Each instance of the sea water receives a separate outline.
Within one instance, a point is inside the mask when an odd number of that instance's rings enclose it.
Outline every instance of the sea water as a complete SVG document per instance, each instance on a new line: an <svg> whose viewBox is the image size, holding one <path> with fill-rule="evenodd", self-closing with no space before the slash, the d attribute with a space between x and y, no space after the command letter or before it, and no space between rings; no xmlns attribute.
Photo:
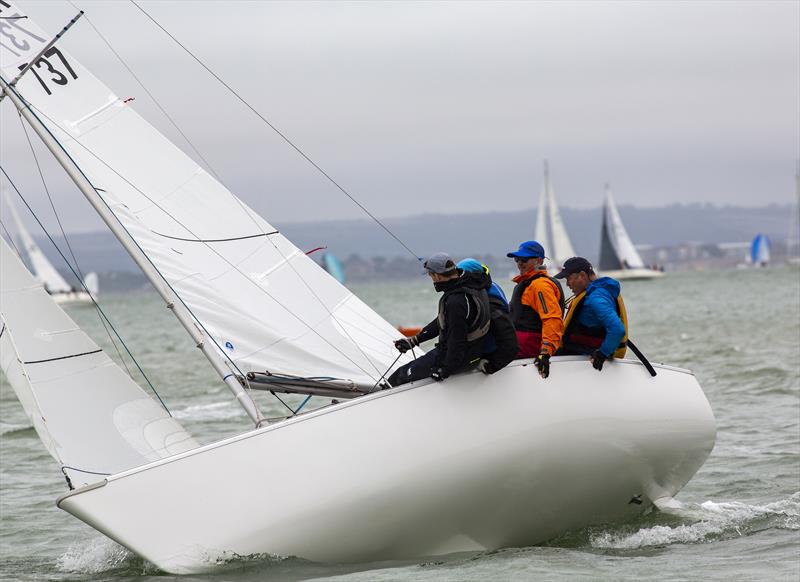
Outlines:
<svg viewBox="0 0 800 582"><path fill-rule="evenodd" d="M710 458L678 496L685 508L668 513L652 512L628 523L596 526L567 533L540 546L455 555L411 561L353 565L317 564L294 558L266 558L228 563L221 571L207 576L179 577L169 576L55 507L54 500L66 490L63 477L41 444L4 377L0 382L0 580L135 581L191 580L240 582L262 580L411 581L558 580L710 580L743 581L800 580L800 270L782 268L731 271L668 274L663 280L623 282L633 340L653 362L664 362L693 370L704 388L717 419L718 437ZM248 419L161 302L150 292L102 296L103 307L172 413L203 443L247 430ZM350 285L354 292L394 324L422 325L434 317L437 297L426 277L415 281ZM69 314L114 357L118 355L92 307L68 307ZM267 415L286 415L284 406L269 396L258 399ZM297 406L299 397L286 397L287 404ZM127 361L137 381L144 381Z"/></svg>

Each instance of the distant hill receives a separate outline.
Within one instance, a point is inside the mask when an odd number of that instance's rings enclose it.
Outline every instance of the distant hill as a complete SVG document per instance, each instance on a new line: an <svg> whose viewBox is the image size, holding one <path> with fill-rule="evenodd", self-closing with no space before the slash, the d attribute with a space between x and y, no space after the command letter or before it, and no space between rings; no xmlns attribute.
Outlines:
<svg viewBox="0 0 800 582"><path fill-rule="evenodd" d="M776 242L787 238L793 209L788 205L772 205L754 208L695 204L691 205L674 205L658 208L619 207L620 214L635 244L640 245L669 246L685 242L714 243L748 241L758 232L765 233ZM518 211L501 211L479 214L422 215L385 220L385 225L416 253L424 257L441 249L456 256L491 255L501 257L522 240L533 238L536 209L522 209ZM407 251L378 225L368 220L323 221L275 224L283 233L303 250L324 246L341 258L357 255L367 258L381 256L389 258L408 255ZM136 266L109 232L70 235L70 241L84 271L111 272L138 272ZM577 253L593 260L597 258L600 236L601 208L581 209L562 208L562 216ZM39 238L39 244L60 270L65 271L60 258L46 239ZM63 244L61 237L55 237L58 243Z"/></svg>

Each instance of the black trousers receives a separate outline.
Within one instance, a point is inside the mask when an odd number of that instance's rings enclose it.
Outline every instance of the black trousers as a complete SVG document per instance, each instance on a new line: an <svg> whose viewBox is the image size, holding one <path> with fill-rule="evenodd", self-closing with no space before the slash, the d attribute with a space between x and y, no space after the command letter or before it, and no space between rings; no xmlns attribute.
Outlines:
<svg viewBox="0 0 800 582"><path fill-rule="evenodd" d="M434 348L415 360L398 368L388 379L389 384L394 387L407 383L429 377L436 366L436 361L438 349Z"/></svg>

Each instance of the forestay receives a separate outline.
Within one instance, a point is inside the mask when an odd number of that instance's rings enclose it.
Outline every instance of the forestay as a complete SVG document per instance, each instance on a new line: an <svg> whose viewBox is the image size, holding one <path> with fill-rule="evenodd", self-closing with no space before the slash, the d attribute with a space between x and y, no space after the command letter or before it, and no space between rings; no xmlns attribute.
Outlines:
<svg viewBox="0 0 800 582"><path fill-rule="evenodd" d="M59 307L27 270L6 242L0 239L0 365L47 450L61 464L74 487L102 479L103 474L112 474L197 447L195 440L105 354Z"/></svg>
<svg viewBox="0 0 800 582"><path fill-rule="evenodd" d="M400 333L320 268L320 267L144 120L131 107L132 100L119 98L64 50L59 42L16 84L19 91L97 189L109 207L220 348L243 371L265 371L309 377L333 377L371 385L388 369L397 356L391 343ZM5 41L0 49L3 75L8 80L51 38L28 19L22 21L8 20L3 26L17 38L11 49ZM14 6L1 11L3 17L23 13ZM78 25L68 35L82 33ZM403 355L397 365L411 358ZM278 191L264 196L281 196Z"/></svg>
<svg viewBox="0 0 800 582"><path fill-rule="evenodd" d="M599 269L603 270L644 268L644 263L629 236L622 222L611 193L610 187L606 186L606 193L603 218L603 229L601 243L601 256Z"/></svg>
<svg viewBox="0 0 800 582"><path fill-rule="evenodd" d="M16 209L9 196L4 197L9 208L16 227L16 232L24 252L36 279L45 285L47 290L52 293L60 293L69 292L71 288L43 253L21 221Z"/></svg>

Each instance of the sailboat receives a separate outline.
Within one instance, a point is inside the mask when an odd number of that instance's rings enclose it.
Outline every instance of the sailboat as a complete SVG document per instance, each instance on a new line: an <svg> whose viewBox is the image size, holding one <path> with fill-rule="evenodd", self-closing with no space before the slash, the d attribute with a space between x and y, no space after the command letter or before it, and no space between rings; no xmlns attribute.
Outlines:
<svg viewBox="0 0 800 582"><path fill-rule="evenodd" d="M460 373L440 382L425 380L393 388L381 381L412 354L397 356L391 343L401 334L137 114L130 100L120 99L28 18L16 33L26 41L0 47L0 87L136 262L253 423L244 432L202 446L89 339L54 302L4 242L0 240L0 365L44 444L63 472L68 489L56 505L165 571L178 574L208 571L237 556L292 556L315 561L350 562L409 558L537 544L572 528L633 518L652 506L667 507L710 455L717 435L713 413L696 377L689 371L657 363L651 375L638 360L611 361L599 375L584 357L554 357L548 381L532 372L532 360L519 360L494 375ZM312 395L326 404L270 423L251 395L257 389ZM62 75L63 85L29 74L13 82L25 64L42 58ZM17 7L2 2L0 16L25 16Z"/></svg>
<svg viewBox="0 0 800 582"><path fill-rule="evenodd" d="M612 195L610 185L606 183L601 234L601 243L598 270L600 275L614 278L618 280L649 279L663 277L663 272L646 267L629 236L621 219Z"/></svg>
<svg viewBox="0 0 800 582"><path fill-rule="evenodd" d="M44 254L22 222L9 196L3 195L15 226L20 250L25 256L33 274L37 281L42 284L56 303L92 303L92 296L97 296L98 290L98 277L96 273L88 273L84 280L85 290L75 288L69 285Z"/></svg>
<svg viewBox="0 0 800 582"><path fill-rule="evenodd" d="M552 275L560 271L565 261L576 255L562 219L556 200L553 187L550 180L548 160L543 162L544 170L544 179L539 201L534 239L544 246L546 255L550 259L548 270Z"/></svg>
<svg viewBox="0 0 800 582"><path fill-rule="evenodd" d="M754 238L751 244L749 259L752 265L758 267L765 267L769 265L771 258L770 243L769 238L765 235L758 233Z"/></svg>

